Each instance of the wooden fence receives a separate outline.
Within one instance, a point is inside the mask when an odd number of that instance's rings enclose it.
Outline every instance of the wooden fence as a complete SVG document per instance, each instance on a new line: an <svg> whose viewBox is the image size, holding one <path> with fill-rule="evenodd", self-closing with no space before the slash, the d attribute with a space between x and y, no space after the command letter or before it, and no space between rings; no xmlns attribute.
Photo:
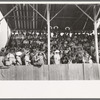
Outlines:
<svg viewBox="0 0 100 100"><path fill-rule="evenodd" d="M60 65L49 65L51 66L45 65L39 68L37 67L31 66L33 65L29 66L10 66L10 68L8 69L0 69L0 80L99 80L100 78L100 68L99 70L100 64L62 64Z"/></svg>

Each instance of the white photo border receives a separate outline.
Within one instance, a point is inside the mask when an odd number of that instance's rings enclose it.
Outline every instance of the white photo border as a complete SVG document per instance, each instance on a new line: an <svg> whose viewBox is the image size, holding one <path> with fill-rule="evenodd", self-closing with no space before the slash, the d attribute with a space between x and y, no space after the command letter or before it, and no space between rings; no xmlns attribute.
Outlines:
<svg viewBox="0 0 100 100"><path fill-rule="evenodd" d="M0 81L0 98L9 98L7 99L12 98L41 98L39 99L46 98L100 98L100 92L99 94L100 88L100 83L99 79L98 81L72 81L68 80L64 81L33 81L35 80L31 81L26 81L22 80L24 81ZM28 4L32 3L37 4L100 4L100 2L98 1L87 1L89 2L83 1L70 1L72 2L66 1L62 1L64 2L58 1L53 1L55 2L49 1L48 2L46 1L37 2L39 1L35 2L35 1L30 2L32 1L27 2L23 1L11 1L9 2L5 1L7 2L3 1L5 2L0 2L0 4L15 4L13 3L20 4L24 4L24 3Z"/></svg>

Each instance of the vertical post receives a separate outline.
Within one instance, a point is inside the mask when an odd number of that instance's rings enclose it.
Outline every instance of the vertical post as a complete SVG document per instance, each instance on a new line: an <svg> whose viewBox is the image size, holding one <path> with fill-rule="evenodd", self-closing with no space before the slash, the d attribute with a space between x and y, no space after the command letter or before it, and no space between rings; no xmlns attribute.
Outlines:
<svg viewBox="0 0 100 100"><path fill-rule="evenodd" d="M94 11L94 29L95 39L95 43L96 55L96 62L99 63L99 58L98 45L98 37L97 28L97 24L96 20L97 22L96 15L96 6L95 4L93 9Z"/></svg>
<svg viewBox="0 0 100 100"><path fill-rule="evenodd" d="M50 65L50 13L49 4L47 4L47 26L48 38L48 65Z"/></svg>

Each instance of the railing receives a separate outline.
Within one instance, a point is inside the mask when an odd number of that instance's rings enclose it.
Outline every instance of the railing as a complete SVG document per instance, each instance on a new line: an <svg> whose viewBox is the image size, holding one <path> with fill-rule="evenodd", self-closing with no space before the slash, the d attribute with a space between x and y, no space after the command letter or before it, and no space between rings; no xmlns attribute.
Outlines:
<svg viewBox="0 0 100 100"><path fill-rule="evenodd" d="M100 64L62 64L58 65L53 65L47 66L49 65L44 65L39 68L40 67L31 66L33 65L27 66L10 66L10 68L6 69L0 69L0 80L99 80L100 78Z"/></svg>

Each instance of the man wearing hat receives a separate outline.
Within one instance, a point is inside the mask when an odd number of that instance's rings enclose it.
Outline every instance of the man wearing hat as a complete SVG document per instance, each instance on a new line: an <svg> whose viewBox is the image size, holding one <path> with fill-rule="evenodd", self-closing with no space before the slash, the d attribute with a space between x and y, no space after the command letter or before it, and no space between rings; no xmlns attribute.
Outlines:
<svg viewBox="0 0 100 100"><path fill-rule="evenodd" d="M60 60L61 58L59 52L61 51L57 50L56 50L54 54L54 60L55 64L60 64Z"/></svg>
<svg viewBox="0 0 100 100"><path fill-rule="evenodd" d="M17 65L22 65L21 57L22 53L23 52L20 51L16 52L16 61Z"/></svg>

